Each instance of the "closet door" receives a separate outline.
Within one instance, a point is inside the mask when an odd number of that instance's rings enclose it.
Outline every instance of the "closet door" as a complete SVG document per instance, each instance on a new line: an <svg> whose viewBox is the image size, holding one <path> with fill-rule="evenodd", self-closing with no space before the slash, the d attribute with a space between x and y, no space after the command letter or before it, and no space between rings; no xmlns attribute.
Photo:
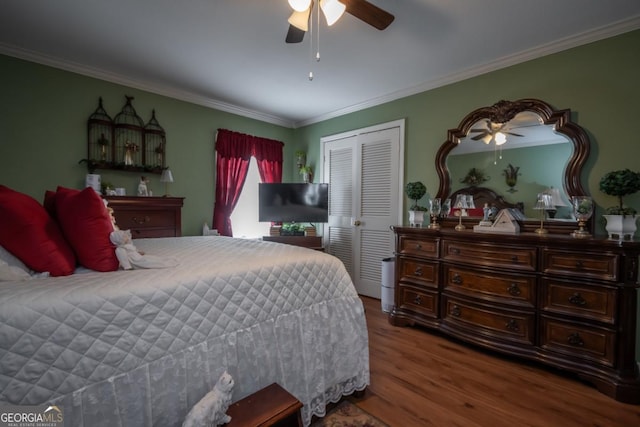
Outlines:
<svg viewBox="0 0 640 427"><path fill-rule="evenodd" d="M329 221L325 228L325 242L328 252L342 260L350 274L359 293L380 299L381 281L381 260L393 255L394 236L390 226L399 224L402 220L400 179L401 173L401 126L395 126L387 129L357 132L353 135L324 141L324 175L330 184Z"/></svg>

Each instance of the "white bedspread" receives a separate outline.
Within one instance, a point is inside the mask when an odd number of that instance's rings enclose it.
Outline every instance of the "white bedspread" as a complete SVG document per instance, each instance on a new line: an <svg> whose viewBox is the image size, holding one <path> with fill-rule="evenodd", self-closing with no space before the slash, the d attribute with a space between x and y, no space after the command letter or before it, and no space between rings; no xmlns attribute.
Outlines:
<svg viewBox="0 0 640 427"><path fill-rule="evenodd" d="M189 409L209 390L223 371L228 370L235 380L234 401L276 381L303 402L303 422L308 425L312 414L323 415L325 404L369 385L368 340L363 306L342 263L333 256L312 250L267 242L232 239L224 237L185 237L179 238L135 240L136 247L150 254L177 258L181 264L177 268L76 274L69 277L35 279L27 282L0 282L0 401L21 404L59 403L64 409L65 426L179 426Z"/></svg>

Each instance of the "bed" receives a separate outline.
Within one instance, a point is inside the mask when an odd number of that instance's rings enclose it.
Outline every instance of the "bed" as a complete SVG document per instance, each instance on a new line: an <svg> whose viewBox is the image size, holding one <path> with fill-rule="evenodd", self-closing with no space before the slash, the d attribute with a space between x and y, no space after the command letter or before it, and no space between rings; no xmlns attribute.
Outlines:
<svg viewBox="0 0 640 427"><path fill-rule="evenodd" d="M302 416L304 425L309 425L312 415L324 415L325 405L369 385L368 338L363 306L343 265L336 257L317 251L276 243L215 236L134 240L136 246L145 253L178 260L178 267L101 273L82 269L69 276L0 283L0 401L28 405L48 403L62 406L66 426L180 426L189 409L211 389L222 373L227 370L234 379L233 402L276 381L303 403Z"/></svg>

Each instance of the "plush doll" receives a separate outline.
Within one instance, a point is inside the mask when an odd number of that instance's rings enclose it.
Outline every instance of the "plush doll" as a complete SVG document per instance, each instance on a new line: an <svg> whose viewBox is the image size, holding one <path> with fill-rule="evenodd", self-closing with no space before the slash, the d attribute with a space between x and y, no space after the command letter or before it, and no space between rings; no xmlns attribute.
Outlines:
<svg viewBox="0 0 640 427"><path fill-rule="evenodd" d="M219 379L212 390L205 395L190 411L184 421L181 427L199 427L218 426L229 422L232 418L226 414L226 412L231 402L234 382L231 376L225 371Z"/></svg>
<svg viewBox="0 0 640 427"><path fill-rule="evenodd" d="M141 176L141 178L140 182L138 186L138 196L147 196L149 195L148 190L148 180L145 176Z"/></svg>
<svg viewBox="0 0 640 427"><path fill-rule="evenodd" d="M174 267L179 263L173 258L162 258L150 255L145 255L144 252L138 250L133 243L130 230L115 230L110 233L110 242L116 246L115 253L121 267L125 270L130 270L134 268L141 268L145 269Z"/></svg>

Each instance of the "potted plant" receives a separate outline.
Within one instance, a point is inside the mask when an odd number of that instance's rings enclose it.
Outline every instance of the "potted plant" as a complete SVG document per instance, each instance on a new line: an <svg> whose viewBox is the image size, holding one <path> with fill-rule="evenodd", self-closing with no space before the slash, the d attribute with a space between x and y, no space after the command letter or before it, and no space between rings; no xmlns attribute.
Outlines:
<svg viewBox="0 0 640 427"><path fill-rule="evenodd" d="M424 220L424 213L428 208L418 205L418 200L422 198L426 194L427 188L422 182L416 181L418 182L410 182L405 185L405 193L409 199L414 201L413 205L409 209L409 220L410 226L417 227L421 227Z"/></svg>
<svg viewBox="0 0 640 427"><path fill-rule="evenodd" d="M306 165L306 152L301 150L299 150L295 152L296 164L299 169Z"/></svg>
<svg viewBox="0 0 640 427"><path fill-rule="evenodd" d="M303 165L305 166L300 167L299 172L303 179L303 182L308 183L312 182L313 178L313 169L312 167L308 165Z"/></svg>
<svg viewBox="0 0 640 427"><path fill-rule="evenodd" d="M637 228L636 221L638 217L637 212L634 208L625 206L623 202L623 197L640 191L640 173L634 172L629 169L607 172L601 179L599 185L600 190L607 195L618 197L618 205L607 208L604 217L606 220L606 229L610 238L617 234L619 240L626 238L632 238Z"/></svg>

